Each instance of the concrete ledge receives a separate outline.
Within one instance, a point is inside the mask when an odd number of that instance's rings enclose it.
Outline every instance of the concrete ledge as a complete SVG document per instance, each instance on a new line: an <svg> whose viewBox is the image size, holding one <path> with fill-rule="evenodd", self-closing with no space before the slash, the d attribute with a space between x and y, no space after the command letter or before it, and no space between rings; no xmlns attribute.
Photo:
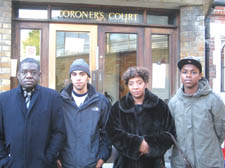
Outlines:
<svg viewBox="0 0 225 168"><path fill-rule="evenodd" d="M87 0L75 0L77 1L71 0L64 0L63 3L78 4L86 4L101 5L120 6L138 7L149 8L155 8L174 9L179 9L181 5L182 6L202 5L206 4L205 3L205 1L201 0L160 0L103 0L105 1L99 0L91 0L93 1ZM40 2L49 3L62 3L62 1L60 0L11 0L14 2L37 2L42 3Z"/></svg>

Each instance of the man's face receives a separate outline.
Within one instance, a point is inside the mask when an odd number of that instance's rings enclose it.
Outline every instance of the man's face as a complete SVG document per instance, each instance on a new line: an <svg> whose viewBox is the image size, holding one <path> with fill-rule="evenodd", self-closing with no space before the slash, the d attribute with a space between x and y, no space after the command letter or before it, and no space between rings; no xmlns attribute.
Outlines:
<svg viewBox="0 0 225 168"><path fill-rule="evenodd" d="M147 85L143 80L141 77L135 77L130 79L129 79L128 83L128 87L129 91L134 99L139 99L143 98L145 93L145 89Z"/></svg>
<svg viewBox="0 0 225 168"><path fill-rule="evenodd" d="M76 93L81 94L82 94L87 92L87 88L88 78L89 80L87 73L82 71L73 71L71 74L71 78L73 86L73 90L74 89Z"/></svg>
<svg viewBox="0 0 225 168"><path fill-rule="evenodd" d="M41 73L40 72L38 68L38 65L34 63L23 63L20 68L19 72L17 74L17 78L20 85L24 88L28 90L33 89L38 83L39 82Z"/></svg>
<svg viewBox="0 0 225 168"><path fill-rule="evenodd" d="M195 65L189 64L187 64L183 66L181 70L181 79L184 86L184 89L195 90L199 89L198 88L198 85L199 81L202 77L202 73L200 73L200 71Z"/></svg>

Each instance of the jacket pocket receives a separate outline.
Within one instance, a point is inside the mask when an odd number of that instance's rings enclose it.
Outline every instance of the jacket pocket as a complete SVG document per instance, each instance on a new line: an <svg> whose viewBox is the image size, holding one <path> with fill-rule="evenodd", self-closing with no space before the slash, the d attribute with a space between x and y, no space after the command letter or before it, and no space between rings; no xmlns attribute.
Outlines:
<svg viewBox="0 0 225 168"><path fill-rule="evenodd" d="M200 163L199 167L210 168L215 167L219 167L217 168L222 167L224 166L224 163L223 158L218 155L219 156L206 155L202 155L200 158L199 163ZM220 153L218 152L214 151L217 153Z"/></svg>
<svg viewBox="0 0 225 168"><path fill-rule="evenodd" d="M7 165L6 164L5 168L11 168L13 164L14 160L14 158L13 157L9 157L9 159Z"/></svg>
<svg viewBox="0 0 225 168"><path fill-rule="evenodd" d="M0 168L4 168L4 166L8 163L9 159L8 157L4 157L6 158L1 158L0 161Z"/></svg>
<svg viewBox="0 0 225 168"><path fill-rule="evenodd" d="M14 161L13 157L8 156L6 157L1 159L0 162L0 168L8 168L12 167L13 161Z"/></svg>

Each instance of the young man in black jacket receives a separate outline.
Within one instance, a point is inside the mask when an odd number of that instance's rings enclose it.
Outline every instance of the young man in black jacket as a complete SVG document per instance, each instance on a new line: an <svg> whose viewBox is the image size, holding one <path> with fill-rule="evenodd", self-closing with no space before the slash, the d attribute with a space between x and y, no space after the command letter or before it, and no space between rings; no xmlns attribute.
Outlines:
<svg viewBox="0 0 225 168"><path fill-rule="evenodd" d="M109 157L111 153L111 144L108 138L105 128L109 115L111 107L110 103L107 98L103 95L97 92L94 87L90 84L88 82L90 75L89 65L82 59L77 59L71 64L69 74L71 78L72 82L66 87L65 87L61 93L63 100L64 116L66 128L66 132L67 138L65 146L61 154L61 161L58 161L58 167L69 168L101 168L103 164Z"/></svg>

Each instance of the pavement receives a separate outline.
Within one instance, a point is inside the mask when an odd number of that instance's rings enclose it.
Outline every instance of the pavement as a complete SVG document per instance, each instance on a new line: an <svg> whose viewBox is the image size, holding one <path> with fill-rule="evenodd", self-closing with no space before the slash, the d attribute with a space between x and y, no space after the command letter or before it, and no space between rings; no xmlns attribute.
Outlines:
<svg viewBox="0 0 225 168"><path fill-rule="evenodd" d="M113 164L111 163L105 163L104 165L103 163L103 168L112 168L113 166Z"/></svg>
<svg viewBox="0 0 225 168"><path fill-rule="evenodd" d="M112 168L113 167L113 163L105 163L103 166L103 168ZM168 162L165 163L166 168L171 168L170 163Z"/></svg>

